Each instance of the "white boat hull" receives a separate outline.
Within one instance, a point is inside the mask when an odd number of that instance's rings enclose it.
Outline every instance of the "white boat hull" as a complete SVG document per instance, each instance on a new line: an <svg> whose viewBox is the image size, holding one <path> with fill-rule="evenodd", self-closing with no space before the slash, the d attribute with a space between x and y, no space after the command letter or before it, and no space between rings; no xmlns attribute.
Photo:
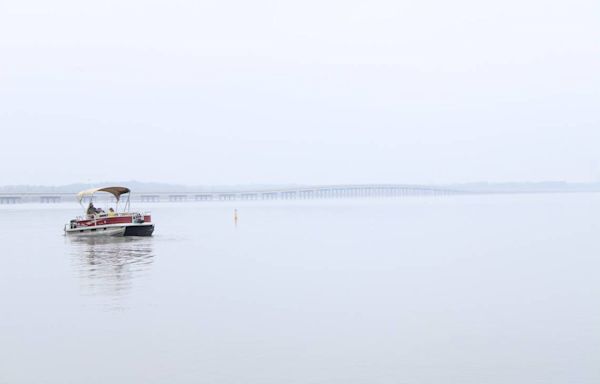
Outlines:
<svg viewBox="0 0 600 384"><path fill-rule="evenodd" d="M73 229L69 228L65 229L66 234L70 236L85 237L97 237L114 236L118 237L120 236L124 236L126 230L126 226L105 226L103 227L75 228Z"/></svg>

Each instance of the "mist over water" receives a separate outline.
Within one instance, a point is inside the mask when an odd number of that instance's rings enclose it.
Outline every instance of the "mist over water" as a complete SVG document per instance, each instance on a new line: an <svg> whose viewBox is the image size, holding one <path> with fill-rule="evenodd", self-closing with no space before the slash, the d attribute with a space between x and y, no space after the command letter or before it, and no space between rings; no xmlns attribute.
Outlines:
<svg viewBox="0 0 600 384"><path fill-rule="evenodd" d="M335 201L162 204L150 205L157 228L154 238L74 241L61 235L62 224L79 212L75 204L0 206L0 346L0 383L134 383L283 383L595 383L599 381L600 309L598 218L600 214L600 196L592 194L465 196L372 201ZM234 226L233 209L238 208L239 222Z"/></svg>

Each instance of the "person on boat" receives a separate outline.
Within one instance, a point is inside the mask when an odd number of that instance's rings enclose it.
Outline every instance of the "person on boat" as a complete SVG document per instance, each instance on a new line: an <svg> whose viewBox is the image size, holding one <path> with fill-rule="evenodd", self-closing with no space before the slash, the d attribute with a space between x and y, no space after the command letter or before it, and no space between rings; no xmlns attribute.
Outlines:
<svg viewBox="0 0 600 384"><path fill-rule="evenodd" d="M95 208L95 207L92 202L90 202L87 209L87 215L90 216L90 217L95 215L96 214L104 213L104 211L100 208Z"/></svg>
<svg viewBox="0 0 600 384"><path fill-rule="evenodd" d="M97 213L97 211L92 202L90 201L86 212L88 216L92 216Z"/></svg>
<svg viewBox="0 0 600 384"><path fill-rule="evenodd" d="M109 207L108 216L108 217L112 217L116 216L116 213L112 207L110 209Z"/></svg>

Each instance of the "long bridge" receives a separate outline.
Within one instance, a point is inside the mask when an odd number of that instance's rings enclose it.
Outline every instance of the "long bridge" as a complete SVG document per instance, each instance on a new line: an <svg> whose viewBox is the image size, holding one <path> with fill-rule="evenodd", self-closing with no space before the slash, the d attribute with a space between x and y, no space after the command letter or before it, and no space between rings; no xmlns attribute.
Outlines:
<svg viewBox="0 0 600 384"><path fill-rule="evenodd" d="M355 198L393 198L413 196L443 196L473 193L466 191L462 191L430 186L391 184L357 184L353 185L325 185L264 189L230 190L214 191L210 190L196 191L142 192L132 193L131 201L150 202L203 202L226 201L275 200L342 199ZM19 193L0 193L0 204L37 203L57 203L74 201L76 192L45 193L41 192Z"/></svg>

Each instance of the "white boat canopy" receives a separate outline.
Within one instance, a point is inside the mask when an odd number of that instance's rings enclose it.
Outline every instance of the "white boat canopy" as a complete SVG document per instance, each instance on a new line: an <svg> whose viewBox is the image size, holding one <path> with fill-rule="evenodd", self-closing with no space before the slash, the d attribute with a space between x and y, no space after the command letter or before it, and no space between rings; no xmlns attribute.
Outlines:
<svg viewBox="0 0 600 384"><path fill-rule="evenodd" d="M130 189L126 187L114 186L112 187L108 187L94 188L82 191L77 194L78 199L80 203L86 197L93 196L97 192L106 192L111 194L115 196L116 200L119 201L120 196L130 192Z"/></svg>

